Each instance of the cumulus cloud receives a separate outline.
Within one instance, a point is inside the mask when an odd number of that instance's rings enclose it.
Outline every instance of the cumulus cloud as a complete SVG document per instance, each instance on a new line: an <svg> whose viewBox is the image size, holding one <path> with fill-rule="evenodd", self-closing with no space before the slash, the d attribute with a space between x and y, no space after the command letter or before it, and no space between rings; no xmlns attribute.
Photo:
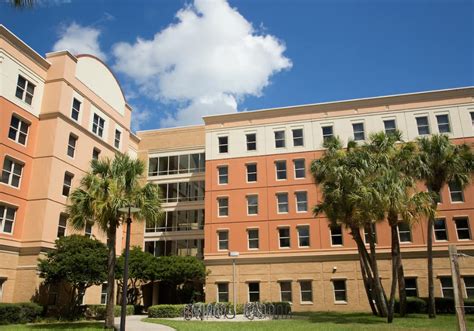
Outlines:
<svg viewBox="0 0 474 331"><path fill-rule="evenodd" d="M176 14L177 22L157 33L149 40L139 38L133 43L119 43L113 46L113 53L116 59L115 69L127 75L136 82L142 94L163 102L175 102L182 106L174 113L169 114L161 122L161 126L186 125L200 123L202 115L237 112L238 102L249 95L260 96L264 88L269 84L272 75L282 70L291 68L292 62L283 55L286 46L274 36L267 34L259 34L253 27L235 8L231 8L225 0L195 0L193 4L182 9Z"/></svg>
<svg viewBox="0 0 474 331"><path fill-rule="evenodd" d="M101 32L98 28L87 26L82 26L74 22L73 21L70 25L61 27L59 33L59 40L54 44L53 49L55 51L67 50L73 54L92 54L105 61L107 59L106 54L102 51L98 40Z"/></svg>

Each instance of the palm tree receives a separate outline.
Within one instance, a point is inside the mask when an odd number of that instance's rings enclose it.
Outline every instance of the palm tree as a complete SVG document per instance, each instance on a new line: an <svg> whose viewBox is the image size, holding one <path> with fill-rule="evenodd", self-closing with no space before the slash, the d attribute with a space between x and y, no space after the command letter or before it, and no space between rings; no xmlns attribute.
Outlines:
<svg viewBox="0 0 474 331"><path fill-rule="evenodd" d="M436 212L441 189L447 184L451 182L455 182L464 188L471 181L471 176L474 170L474 157L470 149L466 144L456 145L452 143L447 135L433 135L430 137L423 137L418 139L419 154L417 171L417 175L425 184L429 191L439 197L432 202L432 208ZM428 218L427 233L427 247L428 269L429 294L428 313L430 318L435 318L436 314L434 292L433 257L432 247L433 245L433 229L435 217L435 213Z"/></svg>
<svg viewBox="0 0 474 331"><path fill-rule="evenodd" d="M35 0L10 0L11 4L15 7L18 8L33 7Z"/></svg>
<svg viewBox="0 0 474 331"><path fill-rule="evenodd" d="M95 160L91 161L91 170L87 172L80 182L80 186L73 191L70 196L70 204L67 209L69 221L75 229L83 229L86 224L97 224L100 229L106 233L108 253L107 300L106 307L107 314L106 321L106 327L113 328L114 322L114 299L116 252L116 235L117 229L125 220L119 209L133 205L141 210L133 216L138 221L146 220L153 223L158 221L162 213L161 209L159 189L157 185L149 183L141 186L138 180L144 171L145 167L142 161L133 159L126 155L118 153L113 160L107 159Z"/></svg>

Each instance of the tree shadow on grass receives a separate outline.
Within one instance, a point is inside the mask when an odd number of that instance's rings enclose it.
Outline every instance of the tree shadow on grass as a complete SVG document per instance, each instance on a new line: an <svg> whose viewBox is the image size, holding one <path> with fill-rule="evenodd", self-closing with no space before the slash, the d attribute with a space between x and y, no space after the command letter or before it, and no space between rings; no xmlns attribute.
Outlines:
<svg viewBox="0 0 474 331"><path fill-rule="evenodd" d="M323 323L346 324L365 324L367 325L386 324L386 318L383 318L363 313L351 313L329 312L317 312L313 313L310 313L307 315L311 323Z"/></svg>
<svg viewBox="0 0 474 331"><path fill-rule="evenodd" d="M62 329L62 330L85 329L99 329L104 328L104 323L98 322L78 322L76 323L61 323L41 324L29 325L28 327L32 329L41 330L57 330Z"/></svg>

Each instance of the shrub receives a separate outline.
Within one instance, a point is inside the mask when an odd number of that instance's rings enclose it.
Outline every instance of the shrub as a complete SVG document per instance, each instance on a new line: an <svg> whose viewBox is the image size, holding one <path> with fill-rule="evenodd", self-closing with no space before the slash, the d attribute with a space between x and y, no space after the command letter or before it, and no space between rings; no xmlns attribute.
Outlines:
<svg viewBox="0 0 474 331"><path fill-rule="evenodd" d="M185 305L181 304L176 304L172 305L158 305L150 306L148 309L148 317L151 318L168 318L179 317L183 316L183 313Z"/></svg>
<svg viewBox="0 0 474 331"><path fill-rule="evenodd" d="M0 306L0 324L6 324L19 323L21 324L35 321L41 314L43 310L42 306L34 303L17 303L19 304L2 303Z"/></svg>
<svg viewBox="0 0 474 331"><path fill-rule="evenodd" d="M87 319L104 320L106 316L106 306L104 305L86 305L84 314ZM116 317L120 316L121 312L121 306L119 305L115 305L114 308L114 316ZM132 305L127 305L126 311L126 315L133 315L134 313L134 306Z"/></svg>
<svg viewBox="0 0 474 331"><path fill-rule="evenodd" d="M427 311L427 302L424 300L420 298L414 297L407 297L407 303L406 312L407 314L414 313L418 313L416 314L422 313L426 313ZM395 302L395 312L399 313L399 301L398 298Z"/></svg>

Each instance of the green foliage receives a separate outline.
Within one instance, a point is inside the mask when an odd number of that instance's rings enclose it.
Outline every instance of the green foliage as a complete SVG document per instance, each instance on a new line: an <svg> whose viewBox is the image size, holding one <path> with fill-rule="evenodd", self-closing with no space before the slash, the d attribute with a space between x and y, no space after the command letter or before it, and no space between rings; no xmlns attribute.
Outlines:
<svg viewBox="0 0 474 331"><path fill-rule="evenodd" d="M407 297L407 313L418 314L427 312L428 302L428 298ZM436 313L441 314L455 314L455 304L453 298L446 298L436 297L435 300ZM474 299L464 299L464 305L474 307ZM465 308L465 314L474 314L474 308ZM399 309L398 301L396 301L395 306L395 311L398 313Z"/></svg>
<svg viewBox="0 0 474 331"><path fill-rule="evenodd" d="M157 279L158 275L158 260L151 253L145 252L139 246L135 246L130 249L128 262L129 264L129 278L134 279L140 280L144 282ZM124 253L117 260L115 276L117 280L123 279L124 257Z"/></svg>
<svg viewBox="0 0 474 331"><path fill-rule="evenodd" d="M171 318L183 316L183 313L185 305L181 304L176 304L174 305L158 305L150 306L148 309L148 317L151 318Z"/></svg>
<svg viewBox="0 0 474 331"><path fill-rule="evenodd" d="M167 283L175 285L182 284L188 281L195 280L203 280L205 277L205 267L203 261L191 256L165 256L163 257L158 257L157 279Z"/></svg>
<svg viewBox="0 0 474 331"><path fill-rule="evenodd" d="M427 302L424 300L420 298L414 297L407 297L406 308L406 312L410 314L417 314L426 313L427 309ZM400 308L398 299L395 302L395 312L399 313L399 308Z"/></svg>
<svg viewBox="0 0 474 331"><path fill-rule="evenodd" d="M106 316L106 306L104 305L85 305L85 310L84 314L86 319L104 320ZM126 315L133 315L134 313L134 306L132 305L127 305L126 311ZM115 317L119 317L121 313L121 306L117 305L114 308L114 315Z"/></svg>
<svg viewBox="0 0 474 331"><path fill-rule="evenodd" d="M20 303L16 304L6 303L0 303L0 325L7 324L20 323L26 323L33 322L41 315L43 311L43 307L37 304L33 303Z"/></svg>

